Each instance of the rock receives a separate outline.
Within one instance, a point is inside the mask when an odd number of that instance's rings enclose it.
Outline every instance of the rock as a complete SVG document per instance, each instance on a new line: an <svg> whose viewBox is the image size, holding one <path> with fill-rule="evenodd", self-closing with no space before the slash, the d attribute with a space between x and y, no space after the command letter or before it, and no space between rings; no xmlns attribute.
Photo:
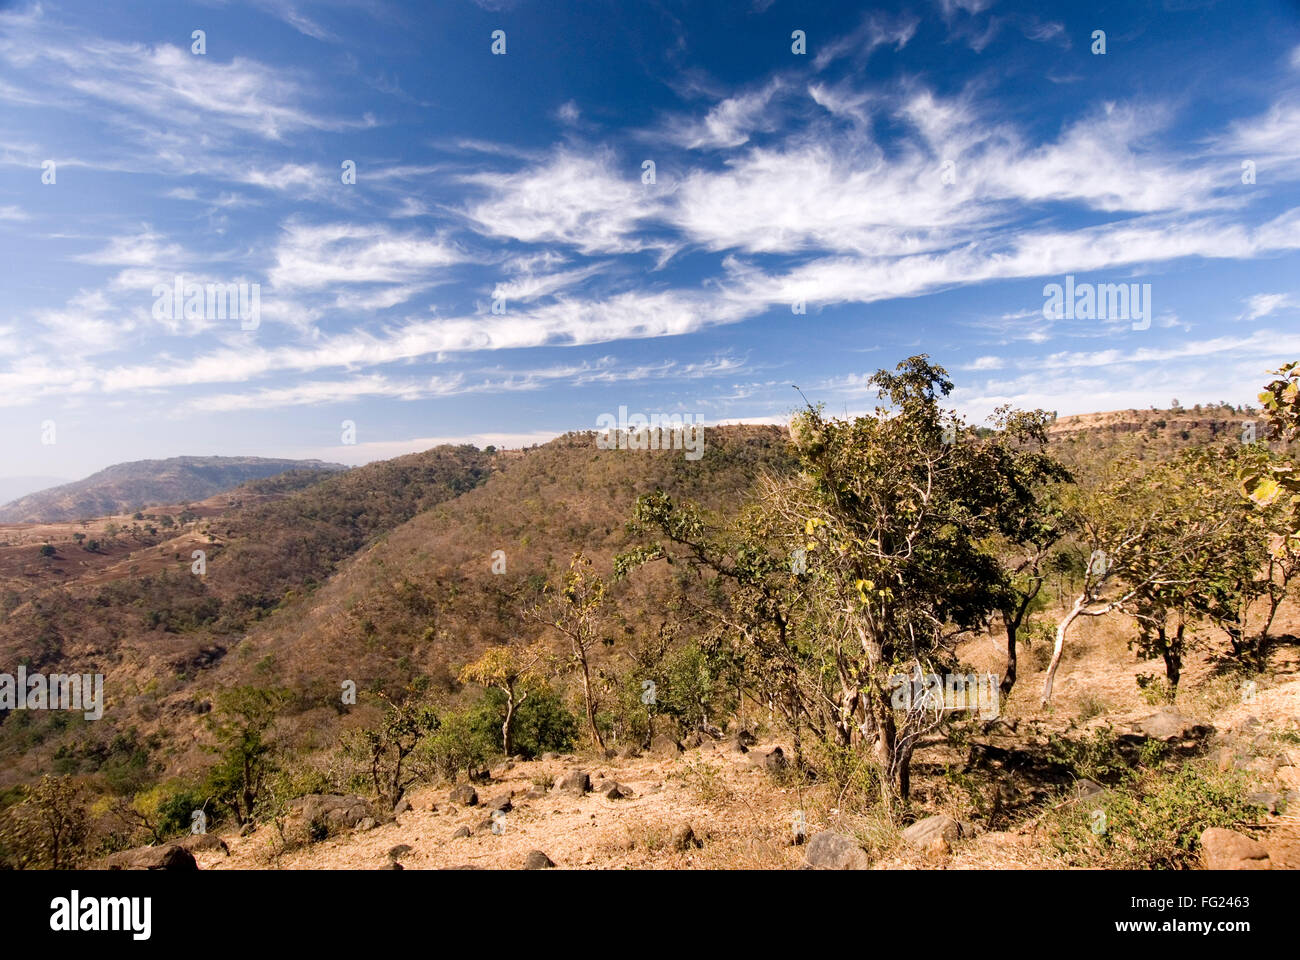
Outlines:
<svg viewBox="0 0 1300 960"><path fill-rule="evenodd" d="M695 836L692 825L687 821L679 824L672 830L670 843L673 849L682 852L694 847L702 846L701 842Z"/></svg>
<svg viewBox="0 0 1300 960"><path fill-rule="evenodd" d="M406 844L399 844L390 848L387 855L390 859L397 860L403 856L412 852L413 848Z"/></svg>
<svg viewBox="0 0 1300 960"><path fill-rule="evenodd" d="M1105 788L1090 779L1082 778L1074 783L1071 792L1071 796L1076 800L1085 800L1101 794L1105 792Z"/></svg>
<svg viewBox="0 0 1300 960"><path fill-rule="evenodd" d="M192 834L179 841L180 846L192 853L218 850L228 856L230 852L227 845L219 836L203 833L205 834Z"/></svg>
<svg viewBox="0 0 1300 960"><path fill-rule="evenodd" d="M633 744L626 744L619 748L616 756L621 759L635 759L641 756L640 750Z"/></svg>
<svg viewBox="0 0 1300 960"><path fill-rule="evenodd" d="M1280 801L1285 808L1285 801L1279 794L1272 792L1261 792L1249 793L1245 798L1246 803L1264 808L1271 814L1277 814Z"/></svg>
<svg viewBox="0 0 1300 960"><path fill-rule="evenodd" d="M527 799L534 800L544 798L546 795L546 791L541 785L533 787L523 795Z"/></svg>
<svg viewBox="0 0 1300 960"><path fill-rule="evenodd" d="M946 815L934 815L920 820L904 830L902 836L905 841L918 849L925 850L932 844L936 837L942 837L950 845L964 835L963 826L960 822Z"/></svg>
<svg viewBox="0 0 1300 960"><path fill-rule="evenodd" d="M685 749L694 749L700 747L705 738L698 730L688 735L682 742Z"/></svg>
<svg viewBox="0 0 1300 960"><path fill-rule="evenodd" d="M1160 740L1167 742L1178 740L1198 740L1214 732L1214 727L1193 722L1184 716L1173 706L1165 706L1150 715L1129 724L1130 729L1140 738Z"/></svg>
<svg viewBox="0 0 1300 960"><path fill-rule="evenodd" d="M357 829L361 831L366 831L375 829L378 824L374 818L368 817L358 822Z"/></svg>
<svg viewBox="0 0 1300 960"><path fill-rule="evenodd" d="M1216 827L1205 830L1200 837L1202 863L1207 870L1262 870L1271 869L1272 865L1267 852L1263 845L1239 832Z"/></svg>
<svg viewBox="0 0 1300 960"><path fill-rule="evenodd" d="M475 833L480 833L486 831L491 833L493 825L496 821L492 818L489 817L482 820L475 826Z"/></svg>
<svg viewBox="0 0 1300 960"><path fill-rule="evenodd" d="M476 790L470 785L466 784L454 787L450 792L449 796L449 800L454 803L464 806L471 807L477 805L479 801Z"/></svg>
<svg viewBox="0 0 1300 960"><path fill-rule="evenodd" d="M247 837L253 834L256 830L255 822L249 821L242 826L239 831L239 837Z"/></svg>
<svg viewBox="0 0 1300 960"><path fill-rule="evenodd" d="M468 770L468 779L472 782L477 782L481 783L489 781L491 778L490 770L485 767L479 767L477 768L472 768Z"/></svg>
<svg viewBox="0 0 1300 960"><path fill-rule="evenodd" d="M460 826L452 835L452 839L456 839L467 838L471 836L471 832L467 826Z"/></svg>
<svg viewBox="0 0 1300 960"><path fill-rule="evenodd" d="M512 770L515 764L513 760L506 760L491 769L490 774L491 778L499 780L505 778L508 773Z"/></svg>
<svg viewBox="0 0 1300 960"><path fill-rule="evenodd" d="M714 740L718 740L722 739L724 735L722 730L718 727L711 724L705 723L698 726L698 732L705 736Z"/></svg>
<svg viewBox="0 0 1300 960"><path fill-rule="evenodd" d="M497 797L485 805L483 809L488 811L490 816L491 812L499 811L505 813L509 813L513 808L511 793L505 793Z"/></svg>
<svg viewBox="0 0 1300 960"><path fill-rule="evenodd" d="M157 870L198 871L198 866L193 854L179 843L170 843L157 846L149 846L131 849L115 853L106 858L105 867L110 870Z"/></svg>
<svg viewBox="0 0 1300 960"><path fill-rule="evenodd" d="M739 735L735 735L726 741L723 747L724 751L740 754L744 754L748 753L748 746L745 741L745 738Z"/></svg>
<svg viewBox="0 0 1300 960"><path fill-rule="evenodd" d="M805 867L812 869L849 870L854 869L868 869L870 865L869 857L852 836L832 831L823 831L814 836L808 844L805 859Z"/></svg>
<svg viewBox="0 0 1300 960"><path fill-rule="evenodd" d="M350 795L317 794L300 797L290 801L288 815L286 819L286 833L299 840L314 841L337 835L357 827L366 819L376 819L369 805L361 797Z"/></svg>
<svg viewBox="0 0 1300 960"><path fill-rule="evenodd" d="M774 775L779 775L783 773L788 769L789 765L782 748L778 746L764 757L764 766L767 771Z"/></svg>
<svg viewBox="0 0 1300 960"><path fill-rule="evenodd" d="M658 756L670 756L675 757L683 752L681 745L671 737L661 734L654 737L650 746L650 752Z"/></svg>
<svg viewBox="0 0 1300 960"><path fill-rule="evenodd" d="M389 863L384 869L399 871L404 870L404 867L398 862L394 860Z"/></svg>
<svg viewBox="0 0 1300 960"><path fill-rule="evenodd" d="M618 751L614 748L608 746L604 751L604 757L608 760L616 759L618 755Z"/></svg>
<svg viewBox="0 0 1300 960"><path fill-rule="evenodd" d="M393 810L394 816L410 811L412 808L410 802L406 799L401 799L394 805Z"/></svg>
<svg viewBox="0 0 1300 960"><path fill-rule="evenodd" d="M601 791L602 795L611 800L618 800L634 797L634 792L631 788L613 781L606 781Z"/></svg>
<svg viewBox="0 0 1300 960"><path fill-rule="evenodd" d="M932 861L941 861L951 855L952 851L951 845L947 839L942 835L936 835L925 849L926 858Z"/></svg>
<svg viewBox="0 0 1300 960"><path fill-rule="evenodd" d="M558 759L558 754L554 752L544 752L540 759L545 762L549 762Z"/></svg>
<svg viewBox="0 0 1300 960"><path fill-rule="evenodd" d="M580 770L571 770L558 780L553 788L554 792L568 795L581 797L591 789L590 777L586 771Z"/></svg>
<svg viewBox="0 0 1300 960"><path fill-rule="evenodd" d="M554 868L556 865L545 853L539 850L532 850L526 856L523 869L527 870L548 869Z"/></svg>

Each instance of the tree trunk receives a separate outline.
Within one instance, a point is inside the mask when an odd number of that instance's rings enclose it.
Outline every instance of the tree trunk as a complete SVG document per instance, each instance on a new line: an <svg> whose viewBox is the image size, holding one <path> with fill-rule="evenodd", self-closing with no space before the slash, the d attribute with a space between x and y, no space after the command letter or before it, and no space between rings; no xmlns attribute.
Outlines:
<svg viewBox="0 0 1300 960"><path fill-rule="evenodd" d="M1053 656L1046 674L1042 696L1042 706L1046 706L1051 698L1054 679L1062 654L1065 637L1069 627L1080 614L1087 601L1087 594L1079 596L1074 605L1069 612L1059 623L1056 632Z"/></svg>
<svg viewBox="0 0 1300 960"><path fill-rule="evenodd" d="M584 651L579 658L582 673L585 704L587 717L593 742L603 754L605 748L603 740L599 732L595 717L594 702L592 693L588 663Z"/></svg>
<svg viewBox="0 0 1300 960"><path fill-rule="evenodd" d="M513 754L513 745L512 726L516 705L513 690L507 686L505 690L507 699L506 704L506 715L502 725L503 747L507 758Z"/></svg>
<svg viewBox="0 0 1300 960"><path fill-rule="evenodd" d="M1000 685L1000 694L1003 699L1008 698L1015 683L1017 675L1017 655L1016 642L1020 617L1012 618L1004 612L1003 616L1007 642L1007 656L1005 672Z"/></svg>

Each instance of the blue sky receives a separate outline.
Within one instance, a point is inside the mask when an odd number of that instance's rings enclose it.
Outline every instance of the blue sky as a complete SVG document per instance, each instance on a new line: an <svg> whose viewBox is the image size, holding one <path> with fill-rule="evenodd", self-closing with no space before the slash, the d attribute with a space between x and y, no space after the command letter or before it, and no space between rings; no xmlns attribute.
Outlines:
<svg viewBox="0 0 1300 960"><path fill-rule="evenodd" d="M784 420L797 402L792 383L837 414L871 408L868 375L917 351L932 354L957 380L954 404L978 420L1003 401L1072 413L1158 404L1252 400L1267 371L1300 352L1300 2L1013 3L1006 0L919 0L900 4L498 1L0 2L0 245L6 270L0 325L0 476L79 476L117 461L184 454L249 454L366 462L456 439L515 446L594 426L602 412L693 413L713 422ZM1043 317L1045 284L1150 284L1150 321ZM258 326L208 315L158 315L155 287L185 282L259 285ZM356 443L343 444L342 421L354 422ZM505 31L505 54L491 52L495 30Z"/></svg>

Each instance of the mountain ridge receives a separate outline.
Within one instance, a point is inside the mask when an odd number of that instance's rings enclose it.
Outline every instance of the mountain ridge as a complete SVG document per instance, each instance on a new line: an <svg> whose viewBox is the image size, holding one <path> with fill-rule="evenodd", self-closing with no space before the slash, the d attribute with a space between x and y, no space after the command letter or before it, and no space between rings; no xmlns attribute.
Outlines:
<svg viewBox="0 0 1300 960"><path fill-rule="evenodd" d="M319 470L333 472L347 470L346 465L316 460L299 460L259 457L179 456L165 459L148 459L114 464L79 480L30 493L0 506L0 522L66 522L133 511L148 506L179 503L202 499L249 482L293 470Z"/></svg>

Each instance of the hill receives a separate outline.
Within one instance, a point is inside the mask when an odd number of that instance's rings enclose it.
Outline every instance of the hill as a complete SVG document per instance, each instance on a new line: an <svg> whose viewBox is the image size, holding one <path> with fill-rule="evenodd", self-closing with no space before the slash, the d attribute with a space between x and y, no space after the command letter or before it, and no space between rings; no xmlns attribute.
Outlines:
<svg viewBox="0 0 1300 960"><path fill-rule="evenodd" d="M143 460L116 464L80 480L29 494L0 507L0 522L65 522L136 511L146 506L183 503L204 498L247 482L292 470L338 471L347 469L344 465L312 460L307 461L250 457L207 457L183 456L160 460Z"/></svg>
<svg viewBox="0 0 1300 960"><path fill-rule="evenodd" d="M704 599L685 566L653 565L624 580L612 578L612 558L638 542L626 526L638 496L657 490L701 504L707 525L733 517L763 474L784 475L796 467L786 429L769 425L710 428L703 459L688 462L679 451L601 450L592 433L571 433L526 450L487 453L471 446L444 447L327 476L291 470L194 503L179 527L159 529L153 513L134 523L0 527L0 661L45 672L104 673L107 710L97 723L63 712L0 712L0 795L51 770L127 799L160 784L185 805L213 766L211 719L221 715L223 692L241 688L284 693L274 735L282 763L275 794L369 792L366 772L338 750L356 734L384 729L384 705L417 693L437 704L445 745L469 747L479 713L493 731L492 699L460 678L461 668L492 647L522 648L555 633L535 616L580 550L607 587L591 671L609 744L626 747L645 740L646 712L637 685L647 664L701 690L720 726L756 732L750 751L704 743L679 759L672 751L649 759L595 755L577 734L548 761L533 753L492 777L515 794L517 842L496 842L477 811L457 809L426 756L421 786L409 795L419 811L373 830L286 852L278 866L370 865L397 842L415 843L414 865L517 865L524 839L568 865L637 866L670 858L681 866L795 866L803 854L788 845L792 783L765 759L779 744L788 758L794 746L773 705L747 691L719 692L714 662L690 657L709 643L714 656L731 641L684 612ZM996 838L961 846L952 862L962 865L1060 866L1030 833L1034 815L1078 777L1097 777L1081 760L1109 724L1136 722L1154 705L1140 679L1160 666L1132 653L1133 622L1119 617L1080 624L1063 663L1059 697L1047 710L1036 703L1049 645L1028 637L1020 681L1004 708L1007 726L966 729L955 744L932 737L919 750L914 798L918 808L979 819ZM1057 420L1050 447L1082 477L1121 454L1156 457L1239 434L1245 415L1232 411L1122 411ZM924 866L886 825L849 819L843 792L870 788L831 778L798 787L809 825L879 832L877 862ZM1230 653L1222 636L1204 629L1177 705L1192 716L1220 723L1236 679L1221 668ZM631 786L632 798L587 797L542 816L538 790L580 765ZM549 692L531 695L525 726L581 716L581 695L558 647ZM1270 675L1260 677L1261 716L1274 738L1293 735L1281 710L1296 694L1271 691L1296 666L1291 648L1280 647ZM204 866L266 866L279 828L265 824L247 841L227 836L233 857L205 855ZM1001 670L997 631L967 639L958 654L968 670ZM1063 566L1035 609L1048 626L1070 596ZM705 846L701 855L665 847L679 819L690 819ZM1019 769L1015 786L998 786L1001 764ZM591 842L563 839L591 819ZM1278 626L1294 631L1295 608L1286 604ZM452 847L451 832L470 827L473 840ZM195 576L190 557L202 550L206 568ZM354 704L339 697L350 681L358 693ZM1295 854L1288 844L1274 855L1279 865Z"/></svg>

